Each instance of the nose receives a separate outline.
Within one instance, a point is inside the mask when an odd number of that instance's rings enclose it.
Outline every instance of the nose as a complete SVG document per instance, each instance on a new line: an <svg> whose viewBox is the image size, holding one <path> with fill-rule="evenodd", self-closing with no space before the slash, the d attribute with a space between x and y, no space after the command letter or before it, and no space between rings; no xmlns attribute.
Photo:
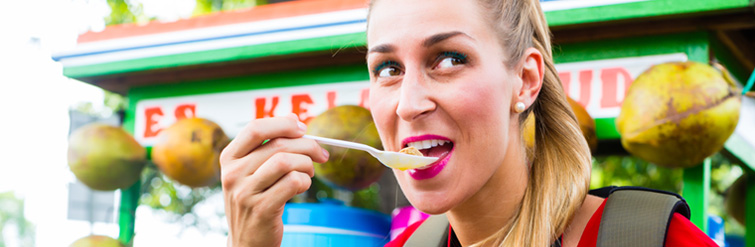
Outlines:
<svg viewBox="0 0 755 247"><path fill-rule="evenodd" d="M402 79L400 90L400 96L396 112L400 118L406 121L413 121L432 112L436 109L437 105L430 96L432 95L425 75L421 73L413 73L407 72Z"/></svg>

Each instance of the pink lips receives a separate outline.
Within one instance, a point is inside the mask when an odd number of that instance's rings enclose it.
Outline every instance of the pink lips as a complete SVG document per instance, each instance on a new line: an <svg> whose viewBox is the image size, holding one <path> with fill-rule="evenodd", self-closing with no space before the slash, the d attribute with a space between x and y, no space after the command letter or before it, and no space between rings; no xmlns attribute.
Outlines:
<svg viewBox="0 0 755 247"><path fill-rule="evenodd" d="M447 164L453 152L455 147L443 156L441 156L439 160L429 165L428 167L420 169L411 169L407 170L410 176L416 180L420 180L429 179L434 177L438 175L444 168ZM423 135L421 136L416 136L407 138L402 141L402 147L406 146L408 143L420 141L437 139L438 140L443 140L452 141L446 137L435 135Z"/></svg>

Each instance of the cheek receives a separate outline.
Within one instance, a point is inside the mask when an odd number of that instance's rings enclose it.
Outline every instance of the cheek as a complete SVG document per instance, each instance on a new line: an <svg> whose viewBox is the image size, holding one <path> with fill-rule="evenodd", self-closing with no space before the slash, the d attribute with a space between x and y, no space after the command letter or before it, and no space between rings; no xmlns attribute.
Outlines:
<svg viewBox="0 0 755 247"><path fill-rule="evenodd" d="M490 164L490 166L473 166L465 167L470 175L485 172L492 167L498 166L498 162L490 162L500 160L502 154L498 152L483 152L479 150L489 150L493 147L504 148L511 137L508 136L510 112L508 109L511 98L506 82L502 76L488 76L477 78L476 83L467 86L463 93L458 93L455 98L455 102L447 105L460 129L460 140L464 145L459 146L458 158L481 164Z"/></svg>
<svg viewBox="0 0 755 247"><path fill-rule="evenodd" d="M486 79L479 79L476 83L472 83L463 87L458 90L458 94L452 97L454 99L448 106L452 111L468 116L460 119L466 119L470 122L477 122L487 124L491 123L481 120L488 120L493 121L505 118L502 115L506 113L505 109L508 105L508 95L504 87L503 82L497 82L483 81Z"/></svg>

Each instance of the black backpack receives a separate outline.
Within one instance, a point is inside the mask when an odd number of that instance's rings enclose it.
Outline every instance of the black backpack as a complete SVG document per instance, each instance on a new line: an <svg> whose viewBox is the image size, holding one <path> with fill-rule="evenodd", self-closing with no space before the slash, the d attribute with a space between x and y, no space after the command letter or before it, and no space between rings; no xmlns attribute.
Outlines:
<svg viewBox="0 0 755 247"><path fill-rule="evenodd" d="M685 200L675 193L638 187L619 187L613 186L589 191L590 194L607 199L605 205L600 224L596 245L598 247L664 247L669 224L674 214L679 213L687 218L690 218L690 210ZM448 237L448 221L445 214L430 216L421 224L405 243L403 247L434 246L446 246ZM552 246L560 247L560 240Z"/></svg>

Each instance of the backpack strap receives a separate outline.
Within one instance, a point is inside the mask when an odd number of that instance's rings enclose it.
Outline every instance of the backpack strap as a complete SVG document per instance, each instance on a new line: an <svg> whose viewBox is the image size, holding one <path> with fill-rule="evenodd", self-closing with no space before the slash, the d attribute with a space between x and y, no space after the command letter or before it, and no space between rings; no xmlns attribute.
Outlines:
<svg viewBox="0 0 755 247"><path fill-rule="evenodd" d="M445 242L445 237L449 226L449 222L445 214L441 214L439 215L433 215L429 217L423 222L420 225L410 236L403 246L406 247L429 246L444 246Z"/></svg>
<svg viewBox="0 0 755 247"><path fill-rule="evenodd" d="M690 210L685 201L678 195L667 192L635 187L620 187L612 190L606 201L600 224L596 247L628 247L632 246L655 247L664 247L668 226L673 215L677 212L689 218Z"/></svg>

